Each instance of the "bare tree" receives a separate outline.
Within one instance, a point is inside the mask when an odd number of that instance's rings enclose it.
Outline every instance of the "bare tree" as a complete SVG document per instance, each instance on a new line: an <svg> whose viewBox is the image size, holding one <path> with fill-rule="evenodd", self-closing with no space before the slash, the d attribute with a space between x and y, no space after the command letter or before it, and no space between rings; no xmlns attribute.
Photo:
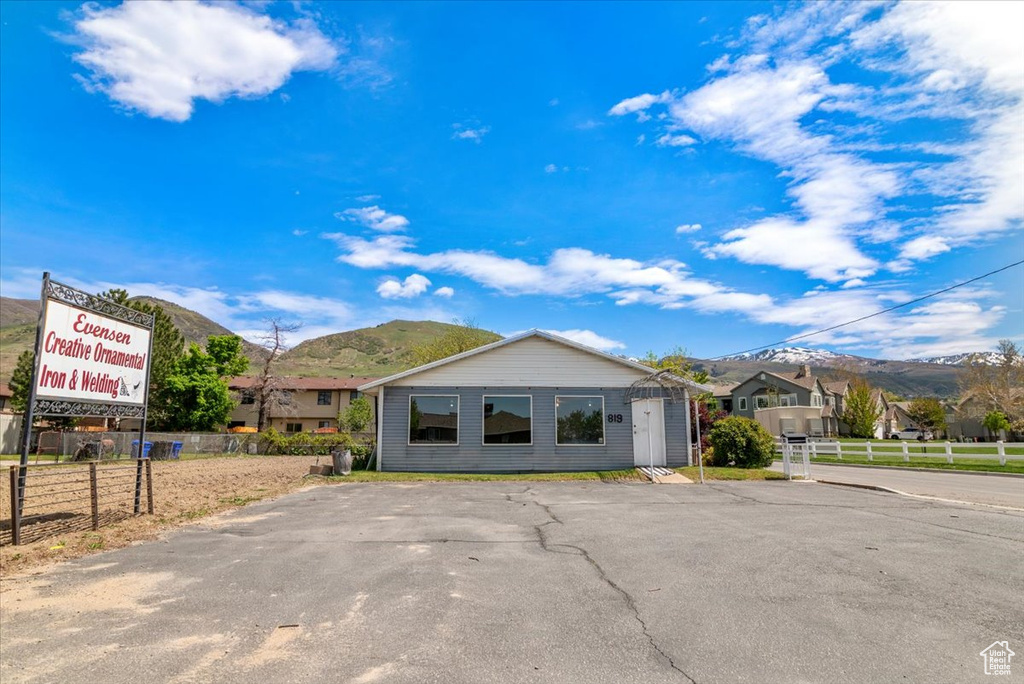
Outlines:
<svg viewBox="0 0 1024 684"><path fill-rule="evenodd" d="M286 349L285 336L300 329L301 324L284 324L278 319L268 319L268 331L257 339L267 352L251 387L247 391L251 393L257 410L257 430L262 433L269 423L272 411L279 410L286 412L292 410L290 393L282 387L281 379L276 375L275 370L279 357Z"/></svg>
<svg viewBox="0 0 1024 684"><path fill-rule="evenodd" d="M1002 412L1012 420L1024 417L1024 358L1015 343L1007 339L999 340L997 363L986 363L982 357L974 356L965 365L960 377L960 386L963 398L971 398L975 399L968 407L969 416L980 418L994 411Z"/></svg>

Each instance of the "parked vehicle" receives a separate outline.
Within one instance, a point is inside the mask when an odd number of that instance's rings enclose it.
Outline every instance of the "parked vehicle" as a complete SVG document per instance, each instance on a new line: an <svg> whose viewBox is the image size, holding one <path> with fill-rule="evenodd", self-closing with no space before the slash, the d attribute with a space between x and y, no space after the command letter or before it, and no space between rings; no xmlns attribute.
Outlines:
<svg viewBox="0 0 1024 684"><path fill-rule="evenodd" d="M897 440L914 440L925 441L933 439L933 435L930 431L914 427L909 427L897 432L895 432L890 434L890 439Z"/></svg>

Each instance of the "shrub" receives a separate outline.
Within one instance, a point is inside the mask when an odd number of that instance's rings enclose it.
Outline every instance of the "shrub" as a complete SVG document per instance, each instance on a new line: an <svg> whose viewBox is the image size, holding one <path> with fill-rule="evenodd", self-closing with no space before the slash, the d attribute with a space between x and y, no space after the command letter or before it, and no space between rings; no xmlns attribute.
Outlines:
<svg viewBox="0 0 1024 684"><path fill-rule="evenodd" d="M259 435L260 452L270 455L329 455L333 450L352 448L354 444L351 436L346 433L333 433L319 434L306 432L290 434L283 434L271 428Z"/></svg>
<svg viewBox="0 0 1024 684"><path fill-rule="evenodd" d="M713 451L712 458L712 466L733 466L745 468L762 468L770 465L774 457L775 443L773 436L756 421L741 417L730 417L715 423L710 432L710 439Z"/></svg>

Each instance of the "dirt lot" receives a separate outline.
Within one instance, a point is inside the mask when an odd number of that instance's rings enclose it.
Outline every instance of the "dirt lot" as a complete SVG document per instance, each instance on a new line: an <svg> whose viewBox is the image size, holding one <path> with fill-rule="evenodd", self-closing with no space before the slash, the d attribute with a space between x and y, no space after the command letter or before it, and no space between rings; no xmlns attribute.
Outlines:
<svg viewBox="0 0 1024 684"><path fill-rule="evenodd" d="M24 505L41 504L33 512L69 516L46 524L50 527L41 538L29 525L22 528L24 536L31 540L16 547L10 544L10 493L6 480L0 488L0 537L4 544L0 549L0 575L8 576L55 562L155 538L164 530L196 521L210 514L243 506L253 501L278 496L308 484L307 472L316 457L296 456L236 457L153 463L154 515L132 516L134 473L132 461L113 465L127 468L109 472L106 477L108 497L101 500L101 518L110 522L95 532L91 530L88 492L33 498L29 488ZM74 481L83 482L83 466L76 466L66 474L36 478L36 483L48 479L47 486L53 488L55 479L64 481L63 490L75 490ZM144 491L142 510L146 508Z"/></svg>

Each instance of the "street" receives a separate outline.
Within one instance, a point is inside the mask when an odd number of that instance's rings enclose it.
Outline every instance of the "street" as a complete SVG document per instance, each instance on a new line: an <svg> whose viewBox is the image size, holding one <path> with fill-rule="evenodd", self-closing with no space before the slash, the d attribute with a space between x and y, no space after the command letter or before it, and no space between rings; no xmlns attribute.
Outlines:
<svg viewBox="0 0 1024 684"><path fill-rule="evenodd" d="M42 573L3 581L0 680L12 682L321 682L746 682L985 681L979 652L997 639L1024 644L1023 515L1012 512L923 501L869 490L777 481L672 485L500 482L484 483L346 484L320 487L249 507L167 535L166 539L69 562Z"/></svg>

